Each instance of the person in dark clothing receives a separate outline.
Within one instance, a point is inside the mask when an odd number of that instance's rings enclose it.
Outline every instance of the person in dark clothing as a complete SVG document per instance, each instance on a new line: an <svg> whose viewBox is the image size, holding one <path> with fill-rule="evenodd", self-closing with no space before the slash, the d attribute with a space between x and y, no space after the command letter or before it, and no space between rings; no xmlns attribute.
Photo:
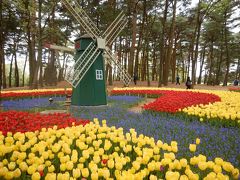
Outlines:
<svg viewBox="0 0 240 180"><path fill-rule="evenodd" d="M179 75L177 75L176 80L176 85L179 84L180 86L180 79Z"/></svg>
<svg viewBox="0 0 240 180"><path fill-rule="evenodd" d="M137 80L138 80L137 74L134 74L133 81L134 79L134 84L136 85L137 84Z"/></svg>
<svg viewBox="0 0 240 180"><path fill-rule="evenodd" d="M185 84L187 88L187 89L191 89L192 84L192 80L191 82L190 77L187 77L187 80Z"/></svg>

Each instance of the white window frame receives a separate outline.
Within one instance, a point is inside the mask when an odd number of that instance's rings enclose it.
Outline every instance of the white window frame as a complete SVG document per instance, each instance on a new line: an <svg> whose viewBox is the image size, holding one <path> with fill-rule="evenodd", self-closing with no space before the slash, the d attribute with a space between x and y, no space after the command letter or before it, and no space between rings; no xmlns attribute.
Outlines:
<svg viewBox="0 0 240 180"><path fill-rule="evenodd" d="M103 80L103 70L96 70L96 80Z"/></svg>

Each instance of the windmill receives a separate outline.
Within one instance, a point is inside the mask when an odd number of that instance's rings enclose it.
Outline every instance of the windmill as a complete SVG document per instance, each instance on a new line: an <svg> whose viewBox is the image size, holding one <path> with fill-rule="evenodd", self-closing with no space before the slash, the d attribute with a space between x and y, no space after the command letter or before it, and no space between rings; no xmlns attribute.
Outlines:
<svg viewBox="0 0 240 180"><path fill-rule="evenodd" d="M62 3L83 28L87 33L87 35L85 35L76 40L75 41L75 45L76 53L74 59L75 59L75 63L71 70L67 73L66 80L73 86L72 105L87 105L85 106L106 105L106 94L104 72L104 60L110 65L117 68L120 78L127 87L131 80L130 76L124 68L118 61L112 53L109 47L113 42L120 32L127 24L127 20L123 12L120 13L107 29L103 32L101 32L90 18L77 2L73 0L61 0Z"/></svg>

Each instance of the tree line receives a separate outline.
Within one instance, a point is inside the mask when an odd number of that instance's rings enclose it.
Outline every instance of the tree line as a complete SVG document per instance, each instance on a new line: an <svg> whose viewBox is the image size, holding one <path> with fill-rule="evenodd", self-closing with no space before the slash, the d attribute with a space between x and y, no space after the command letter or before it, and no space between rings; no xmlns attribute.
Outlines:
<svg viewBox="0 0 240 180"><path fill-rule="evenodd" d="M128 22L127 25L112 45L112 49L117 56L118 60L128 71L131 76L137 75L140 81L148 81L148 86L153 81L158 81L159 86L166 85L170 82L174 82L178 74L183 82L190 76L194 84L199 84L218 85L222 82L224 86L235 78L240 79L240 30L234 33L233 29L240 28L240 1L236 0L198 0L194 6L191 6L191 1L185 0L109 0L105 1L99 0L76 0L96 24L98 28L103 30L107 28L119 13L123 10L127 17ZM0 87L6 88L14 86L18 87L27 85L31 88L38 88L38 86L53 85L63 80L67 72L68 64L66 56L68 52L60 53L45 47L45 43L66 46L74 43L73 39L85 34L83 29L60 2L56 0L18 0L6 1L0 0ZM106 77L109 84L118 79L114 69L110 66L106 65ZM19 60L20 56L24 61L23 68L19 68ZM64 58L59 64L57 61L59 55ZM26 72L29 72L29 79L26 81Z"/></svg>

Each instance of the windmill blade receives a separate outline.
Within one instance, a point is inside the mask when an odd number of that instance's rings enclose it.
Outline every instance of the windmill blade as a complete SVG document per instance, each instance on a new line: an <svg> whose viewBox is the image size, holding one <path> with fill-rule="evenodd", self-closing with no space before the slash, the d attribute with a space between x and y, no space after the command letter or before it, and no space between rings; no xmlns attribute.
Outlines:
<svg viewBox="0 0 240 180"><path fill-rule="evenodd" d="M87 14L81 7L77 2L76 0L61 0L61 1L68 10L73 16L80 24L83 28L92 38L96 38L100 37L100 31L95 24L89 17Z"/></svg>
<svg viewBox="0 0 240 180"><path fill-rule="evenodd" d="M117 17L106 30L103 34L104 39L105 37L106 43L107 45L111 45L115 39L124 27L127 25L127 21L126 17L123 13L123 11L121 11L121 12Z"/></svg>
<svg viewBox="0 0 240 180"><path fill-rule="evenodd" d="M97 49L97 47L94 42L93 42L89 44L89 45L85 50L81 56L77 59L75 64L71 71L70 71L68 76L66 77L69 79L66 79L75 89L77 86L80 82L89 69L95 61L98 56L100 55L101 51Z"/></svg>
<svg viewBox="0 0 240 180"><path fill-rule="evenodd" d="M110 65L113 67L116 66L118 70L119 75L121 80L126 85L124 86L129 86L130 83L132 79L131 77L122 65L118 62L117 61L117 60L112 54L109 48L107 46L105 52L106 57L105 59L109 64Z"/></svg>

